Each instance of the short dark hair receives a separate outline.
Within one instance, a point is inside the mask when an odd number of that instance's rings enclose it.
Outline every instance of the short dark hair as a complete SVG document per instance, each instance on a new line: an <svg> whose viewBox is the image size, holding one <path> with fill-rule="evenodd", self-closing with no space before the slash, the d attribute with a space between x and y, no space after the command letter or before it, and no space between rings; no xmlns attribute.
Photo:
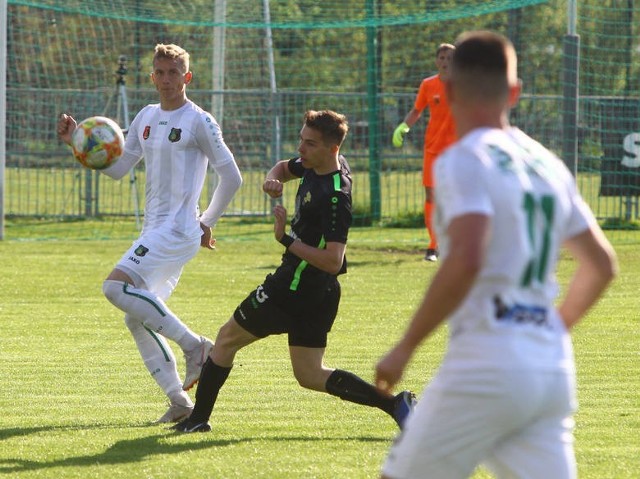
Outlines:
<svg viewBox="0 0 640 479"><path fill-rule="evenodd" d="M451 70L451 76L455 83L463 87L469 92L474 92L478 95L489 98L495 98L507 95L511 84L517 81L516 64L517 60L513 46L507 38L499 34L489 31L474 31L464 33L458 38L453 56Z"/></svg>
<svg viewBox="0 0 640 479"><path fill-rule="evenodd" d="M349 128L346 116L330 110L314 111L316 110L308 110L304 115L304 122L306 126L320 132L325 142L341 146L347 134Z"/></svg>

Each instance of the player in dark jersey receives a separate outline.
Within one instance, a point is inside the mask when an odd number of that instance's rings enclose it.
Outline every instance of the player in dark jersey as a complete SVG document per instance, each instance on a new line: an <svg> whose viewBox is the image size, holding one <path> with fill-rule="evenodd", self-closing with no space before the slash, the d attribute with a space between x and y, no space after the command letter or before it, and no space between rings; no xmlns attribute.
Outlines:
<svg viewBox="0 0 640 479"><path fill-rule="evenodd" d="M236 353L242 348L269 335L287 333L293 372L299 384L303 387L337 396L345 400L382 409L401 427L414 404L413 394L405 390L395 396L381 392L375 387L350 372L326 367L323 360L328 335L336 316L340 299L340 286L337 277L348 269L345 254L348 231L352 221L351 178L348 164L339 151L348 130L347 118L332 111L306 111L298 149L300 157L279 162L268 172L262 189L273 198L281 197L285 181L300 179L290 233L286 233L287 211L281 204L274 207L274 236L286 249L280 266L237 307L232 317L220 329L208 359L203 367L196 393L196 405L190 417L172 428L182 432L202 432L211 430L209 419L219 392L231 370Z"/></svg>

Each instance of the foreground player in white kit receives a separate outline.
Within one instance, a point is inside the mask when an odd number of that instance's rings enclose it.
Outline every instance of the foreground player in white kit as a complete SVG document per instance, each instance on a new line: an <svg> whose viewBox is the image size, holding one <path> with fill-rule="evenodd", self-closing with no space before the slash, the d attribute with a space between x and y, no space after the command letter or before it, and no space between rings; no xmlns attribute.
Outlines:
<svg viewBox="0 0 640 479"><path fill-rule="evenodd" d="M159 94L161 103L146 105L134 119L129 129L123 154L116 163L101 172L115 179L120 179L144 157L146 172L146 200L143 230L140 236L123 256L104 282L103 291L108 300L125 313L125 322L132 334L147 369L170 400L170 408L157 422L176 422L190 415L194 405L186 392L197 382L202 366L212 346L211 341L194 333L164 303L176 286L184 266L197 252L200 246L213 250L215 243L211 228L216 224L243 181L234 158L223 140L220 128L214 118L187 98L185 89L193 77L189 69L189 54L179 46L158 44L155 48L151 78ZM198 218L198 201L203 187L208 163L212 165L220 180L206 211ZM182 382L178 374L175 357L165 337L175 341L185 353L186 377ZM77 121L63 113L58 124L58 134L68 145Z"/></svg>
<svg viewBox="0 0 640 479"><path fill-rule="evenodd" d="M557 157L508 122L508 111L516 102L521 88L517 78L515 49L505 37L489 32L473 32L462 35L456 45L447 92L460 140L439 157L435 167L437 212L436 223L443 261L403 337L376 366L376 385L387 392L399 381L415 350L443 321L449 320L449 345L441 367L429 385L388 456L382 470L384 478L467 478L481 462L500 478L576 478L576 468L572 441L573 415L576 405L574 364L569 331L598 299L617 271L615 254L580 195L569 171ZM559 307L553 307L557 291L554 275L560 247L564 245L577 261L575 274Z"/></svg>

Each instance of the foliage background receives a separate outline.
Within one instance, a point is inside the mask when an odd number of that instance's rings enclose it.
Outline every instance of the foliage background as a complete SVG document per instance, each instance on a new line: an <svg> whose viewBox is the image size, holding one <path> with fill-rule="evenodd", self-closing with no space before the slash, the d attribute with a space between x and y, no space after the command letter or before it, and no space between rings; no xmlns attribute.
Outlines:
<svg viewBox="0 0 640 479"><path fill-rule="evenodd" d="M119 56L127 57L126 90L129 116L157 97L148 80L153 46L159 42L176 42L191 51L194 77L189 96L215 114L248 181L230 210L230 214L265 216L271 207L257 192L261 174L275 161L295 155L301 114L307 109L332 108L347 114L352 128L344 150L353 168L361 173L355 190L362 224L408 216L419 226L423 200L419 177L422 163L422 134L428 115L424 115L408 136L403 149L391 147L391 132L411 107L420 81L435 72L434 51L439 42L451 42L464 30L486 28L506 34L517 46L524 96L511 121L560 154L563 150L563 42L569 26L569 2L562 0L418 0L395 2L372 0L285 0L262 2L256 0L168 2L161 4L147 0L112 0L108 2L8 0L7 142L5 213L11 216L76 216L131 215L143 201L141 181L123 181L117 185L81 170L55 136L55 117L64 110L79 118L101 113L124 121L116 87ZM600 173L604 161L620 162L620 154L608 152L608 143L618 143L617 130L640 131L640 42L640 5L630 0L582 0L577 3L576 32L580 38L580 93L577 131L578 175L583 175L581 189L602 221L634 222L638 215L636 179L628 196L607 198L601 196ZM629 108L619 112L607 103L611 98L622 99ZM216 185L213 178L203 195L203 203ZM226 3L224 17L215 8Z"/></svg>

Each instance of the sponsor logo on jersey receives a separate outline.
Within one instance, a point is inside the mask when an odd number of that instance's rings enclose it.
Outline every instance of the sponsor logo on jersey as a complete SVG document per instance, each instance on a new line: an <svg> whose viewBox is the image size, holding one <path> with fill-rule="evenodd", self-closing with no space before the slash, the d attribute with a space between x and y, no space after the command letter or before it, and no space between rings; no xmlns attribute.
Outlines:
<svg viewBox="0 0 640 479"><path fill-rule="evenodd" d="M144 245L140 245L135 249L134 253L138 256L142 257L146 255L146 254L149 250L148 248L143 246Z"/></svg>
<svg viewBox="0 0 640 479"><path fill-rule="evenodd" d="M178 142L181 138L181 131L183 130L176 128L172 128L170 133L168 137L169 141L174 142Z"/></svg>
<svg viewBox="0 0 640 479"><path fill-rule="evenodd" d="M145 127L143 133L143 139L146 140L149 138L150 134L151 127L148 125L146 126Z"/></svg>
<svg viewBox="0 0 640 479"><path fill-rule="evenodd" d="M541 327L550 328L548 317L548 312L547 308L537 306L520 304L516 303L510 306L505 304L499 296L494 297L495 316L498 321L504 323L508 323L516 325L529 324Z"/></svg>

